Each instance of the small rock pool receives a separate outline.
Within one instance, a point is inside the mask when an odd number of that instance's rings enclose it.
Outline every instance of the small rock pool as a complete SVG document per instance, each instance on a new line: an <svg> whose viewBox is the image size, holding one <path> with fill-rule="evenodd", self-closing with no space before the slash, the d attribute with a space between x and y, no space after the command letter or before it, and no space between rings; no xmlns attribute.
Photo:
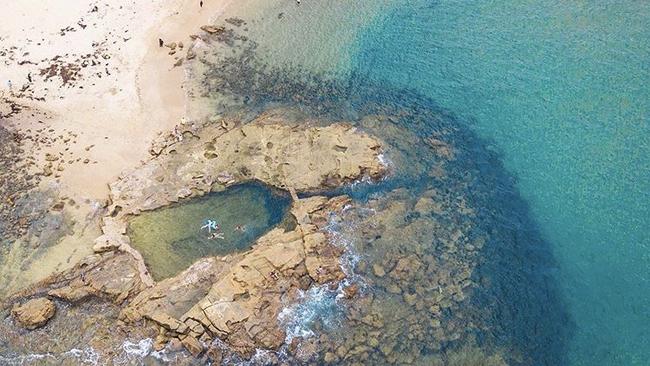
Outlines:
<svg viewBox="0 0 650 366"><path fill-rule="evenodd" d="M247 250L262 235L274 227L282 223L287 216L291 201L289 195L259 183L245 183L220 192L212 193L202 197L188 200L168 207L146 212L132 218L129 223L129 234L131 245L141 253L149 270L156 281L174 276L187 268L198 259L210 256L223 255ZM207 220L217 221L218 230L207 230Z"/></svg>

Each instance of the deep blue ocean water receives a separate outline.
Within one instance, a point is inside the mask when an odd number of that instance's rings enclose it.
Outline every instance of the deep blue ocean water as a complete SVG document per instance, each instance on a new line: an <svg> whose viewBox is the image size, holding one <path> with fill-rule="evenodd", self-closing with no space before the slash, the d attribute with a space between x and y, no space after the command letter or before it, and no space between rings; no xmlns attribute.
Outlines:
<svg viewBox="0 0 650 366"><path fill-rule="evenodd" d="M422 1L404 2L376 20L358 39L351 69L363 77L387 85L414 89L455 114L480 136L489 142L489 148L499 153L506 168L517 180L516 186L530 207L530 214L550 247L557 263L552 272L570 319L565 325L572 335L567 339L566 359L570 365L646 365L650 363L650 130L650 2L636 1Z"/></svg>

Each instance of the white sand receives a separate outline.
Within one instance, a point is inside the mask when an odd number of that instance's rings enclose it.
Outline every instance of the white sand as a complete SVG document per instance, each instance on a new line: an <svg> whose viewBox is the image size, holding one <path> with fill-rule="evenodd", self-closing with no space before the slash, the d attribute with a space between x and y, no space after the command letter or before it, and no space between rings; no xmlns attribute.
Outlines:
<svg viewBox="0 0 650 366"><path fill-rule="evenodd" d="M75 234L67 237L28 269L0 268L0 272L14 272L16 283L36 281L57 269L68 267L90 252L97 227L83 228L94 208L93 203L107 199L107 184L116 179L123 170L133 169L142 160L147 159L150 142L159 132L171 130L187 112L183 87L184 72L182 67L173 67L176 57L184 57L185 51L170 57L168 47L160 48L157 41L190 43L189 35L198 32L200 26L209 23L209 19L224 10L231 0L204 0L203 8L199 8L199 0L128 1L124 0L21 0L3 3L3 18L0 24L0 96L8 97L30 109L0 123L21 131L43 129L49 137L72 133L78 136L65 143L61 140L31 152L36 160L34 171L41 171L46 153L56 155L63 152L64 170L43 179L42 188L54 187L63 196L73 198L81 207L70 212L78 223L75 227ZM59 75L46 80L39 71L49 66L57 56L60 62L81 65L81 55L95 54L88 59L86 67L81 67L78 79L65 85ZM20 257L25 254L12 251L9 255ZM9 92L8 79L12 84Z"/></svg>

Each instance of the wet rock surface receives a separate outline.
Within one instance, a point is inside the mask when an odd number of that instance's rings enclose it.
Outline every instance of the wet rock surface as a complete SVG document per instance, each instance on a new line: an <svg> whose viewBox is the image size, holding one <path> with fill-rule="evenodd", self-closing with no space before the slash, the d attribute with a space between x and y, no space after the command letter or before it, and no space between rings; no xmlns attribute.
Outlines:
<svg viewBox="0 0 650 366"><path fill-rule="evenodd" d="M0 240L5 241L17 238L27 233L28 228L31 221L38 218L45 213L37 211L28 216L21 215L21 204L25 199L30 191L34 189L40 180L38 175L28 174L23 174L27 167L23 159L23 155L25 152L22 142L25 137L24 134L8 130L4 126L0 126L0 231L2 234ZM0 117L1 121L5 117Z"/></svg>

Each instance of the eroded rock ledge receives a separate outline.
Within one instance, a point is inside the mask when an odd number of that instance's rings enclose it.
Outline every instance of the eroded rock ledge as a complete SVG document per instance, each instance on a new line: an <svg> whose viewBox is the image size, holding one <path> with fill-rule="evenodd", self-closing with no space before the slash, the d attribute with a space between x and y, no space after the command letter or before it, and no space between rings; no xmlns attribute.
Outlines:
<svg viewBox="0 0 650 366"><path fill-rule="evenodd" d="M162 348L170 339L182 343L192 354L199 355L216 337L242 356L251 356L256 348L277 349L284 343L285 335L277 319L279 312L294 301L299 290L305 290L314 284L333 283L344 278L339 262L341 249L331 244L324 229L329 215L340 210L351 201L345 196L330 198L321 196L299 199L296 192L316 193L365 177L378 178L386 174L386 168L380 161L380 141L346 123L336 123L320 128L317 121L285 122L279 113L269 112L244 125L225 120L200 128L183 126L154 144L154 158L110 185L112 201L103 220L101 236L96 239L94 247L96 254L87 258L68 271L51 277L13 299L44 297L75 304L90 298L107 300L123 307L119 318L127 324L148 320L161 328L155 345ZM251 249L246 252L202 259L177 276L155 283L149 274L141 254L131 247L127 233L128 217L144 211L159 208L182 199L199 196L250 180L255 180L291 192L293 202L291 212L297 225L291 229L276 228L258 239Z"/></svg>
<svg viewBox="0 0 650 366"><path fill-rule="evenodd" d="M210 125L199 132L190 128L180 129L173 135L158 147L159 156L110 185L115 215L124 215L157 208L190 196L197 196L245 181L254 180L285 190L292 188L298 192L317 191L338 186L358 179L364 175L376 178L385 173L386 168L378 159L381 144L378 140L346 123L337 123L324 127L310 126L310 121L303 121L299 124L288 124L275 113L266 113L249 123L239 126L234 122L224 122Z"/></svg>
<svg viewBox="0 0 650 366"><path fill-rule="evenodd" d="M292 213L300 223L292 230L275 229L258 239L251 250L238 255L202 260L180 275L163 281L140 293L121 313L122 320L129 322L139 321L143 318L152 320L164 329L156 341L161 345L171 338L178 338L189 351L196 355L203 351L203 344L209 344L217 337L243 356L250 357L256 348L277 349L284 343L285 334L277 319L280 311L294 300L299 290L306 290L315 283L320 284L339 281L345 278L338 261L342 250L331 244L324 229L328 215L340 210L350 202L348 198L341 196L330 199L319 196L294 202ZM177 301L183 299L196 298L196 303ZM206 283L205 278L214 278Z"/></svg>

